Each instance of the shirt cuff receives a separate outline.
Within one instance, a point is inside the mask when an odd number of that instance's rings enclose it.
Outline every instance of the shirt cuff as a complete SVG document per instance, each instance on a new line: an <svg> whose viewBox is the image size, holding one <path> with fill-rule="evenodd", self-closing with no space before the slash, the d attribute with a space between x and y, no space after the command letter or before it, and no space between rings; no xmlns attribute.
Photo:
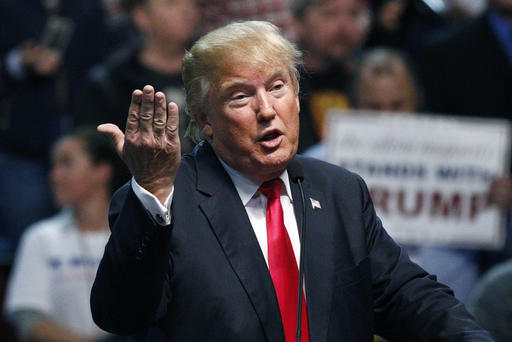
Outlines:
<svg viewBox="0 0 512 342"><path fill-rule="evenodd" d="M172 201L174 190L174 186L169 195L165 201L163 206L160 202L154 195L142 187L137 183L133 177L132 178L131 183L132 189L139 200L145 209L151 216L158 225L162 226L166 226L170 224L171 220L171 216L170 209Z"/></svg>

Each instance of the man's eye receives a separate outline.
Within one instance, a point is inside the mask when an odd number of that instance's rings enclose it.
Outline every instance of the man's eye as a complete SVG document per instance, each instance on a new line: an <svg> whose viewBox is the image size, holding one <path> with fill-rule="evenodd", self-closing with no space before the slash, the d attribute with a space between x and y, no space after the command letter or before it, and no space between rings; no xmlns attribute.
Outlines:
<svg viewBox="0 0 512 342"><path fill-rule="evenodd" d="M271 89L274 90L279 90L283 88L284 86L284 84L281 83L274 85L275 86Z"/></svg>
<svg viewBox="0 0 512 342"><path fill-rule="evenodd" d="M247 94L241 93L237 93L233 94L230 98L232 100L242 100L246 98L247 96Z"/></svg>

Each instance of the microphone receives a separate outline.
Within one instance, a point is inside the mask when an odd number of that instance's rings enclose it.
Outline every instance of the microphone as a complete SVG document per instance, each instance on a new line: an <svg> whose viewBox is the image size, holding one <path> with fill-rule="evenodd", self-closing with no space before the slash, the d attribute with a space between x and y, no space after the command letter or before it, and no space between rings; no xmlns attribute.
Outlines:
<svg viewBox="0 0 512 342"><path fill-rule="evenodd" d="M300 190L302 203L302 218L300 230L300 244L299 273L298 296L297 318L296 335L296 341L299 342L301 341L301 326L302 304L303 275L304 271L303 269L305 244L305 231L306 211L305 198L301 182L304 180L304 175L302 165L297 161L294 158L289 164L287 169L290 179L294 182L298 184Z"/></svg>
<svg viewBox="0 0 512 342"><path fill-rule="evenodd" d="M302 181L304 180L303 170L302 166L299 162L294 159L293 158L288 165L287 170L290 178L293 182L297 183L299 180Z"/></svg>

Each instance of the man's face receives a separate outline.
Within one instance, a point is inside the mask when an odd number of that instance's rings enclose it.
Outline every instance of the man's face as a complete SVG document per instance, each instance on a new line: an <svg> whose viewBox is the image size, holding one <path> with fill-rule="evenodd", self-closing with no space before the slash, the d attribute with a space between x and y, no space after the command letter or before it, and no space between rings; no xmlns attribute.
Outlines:
<svg viewBox="0 0 512 342"><path fill-rule="evenodd" d="M199 9L194 0L149 0L144 6L140 7L138 13L141 29L152 39L163 44L169 44L169 41L173 41L175 45L186 43L193 37L199 18Z"/></svg>
<svg viewBox="0 0 512 342"><path fill-rule="evenodd" d="M52 167L50 175L50 179L52 186L53 195L58 205L68 205L75 206L82 202L82 203L101 188L107 189L107 180L102 175L101 166L94 165L85 150L83 141L72 137L66 138L57 143L52 152Z"/></svg>
<svg viewBox="0 0 512 342"><path fill-rule="evenodd" d="M298 97L292 86L291 78L288 71L284 65L279 66L236 64L221 74L210 94L210 106L204 116L204 121L198 119L198 124L216 152L227 164L247 177L258 182L265 181L279 176L296 153L298 145L299 121L299 102Z"/></svg>
<svg viewBox="0 0 512 342"><path fill-rule="evenodd" d="M419 96L411 78L403 68L401 68L392 73L374 76L370 74L363 74L359 83L357 94L357 105L358 109L363 109L398 112L412 113L417 110L419 100Z"/></svg>
<svg viewBox="0 0 512 342"><path fill-rule="evenodd" d="M299 25L299 38L304 49L314 55L330 59L349 59L360 46L365 38L367 27L367 8L365 4L362 0L326 0L317 5L311 5L305 12L303 17L298 19Z"/></svg>

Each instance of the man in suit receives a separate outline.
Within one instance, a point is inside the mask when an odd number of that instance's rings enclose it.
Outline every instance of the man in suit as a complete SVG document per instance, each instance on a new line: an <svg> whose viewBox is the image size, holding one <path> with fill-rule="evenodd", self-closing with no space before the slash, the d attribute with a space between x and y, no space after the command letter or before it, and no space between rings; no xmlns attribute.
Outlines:
<svg viewBox="0 0 512 342"><path fill-rule="evenodd" d="M409 260L405 252L388 236L375 212L365 185L360 177L333 165L295 155L298 143L299 113L297 66L300 54L271 24L263 22L233 23L211 32L200 39L184 57L182 68L188 108L204 139L191 154L180 159L177 107L173 102L166 106L164 94L148 86L133 92L125 135L114 125L102 125L98 128L111 136L134 178L113 197L110 216L112 235L107 245L91 295L93 317L101 328L120 334L136 334L151 328L159 330L167 341L294 341L299 293L302 293L301 341L372 341L374 332L395 341L492 341L487 333L479 328L450 290ZM305 286L298 286L298 261L302 249L304 266ZM298 227L306 226L305 236L300 240ZM303 184L303 199L298 182Z"/></svg>

